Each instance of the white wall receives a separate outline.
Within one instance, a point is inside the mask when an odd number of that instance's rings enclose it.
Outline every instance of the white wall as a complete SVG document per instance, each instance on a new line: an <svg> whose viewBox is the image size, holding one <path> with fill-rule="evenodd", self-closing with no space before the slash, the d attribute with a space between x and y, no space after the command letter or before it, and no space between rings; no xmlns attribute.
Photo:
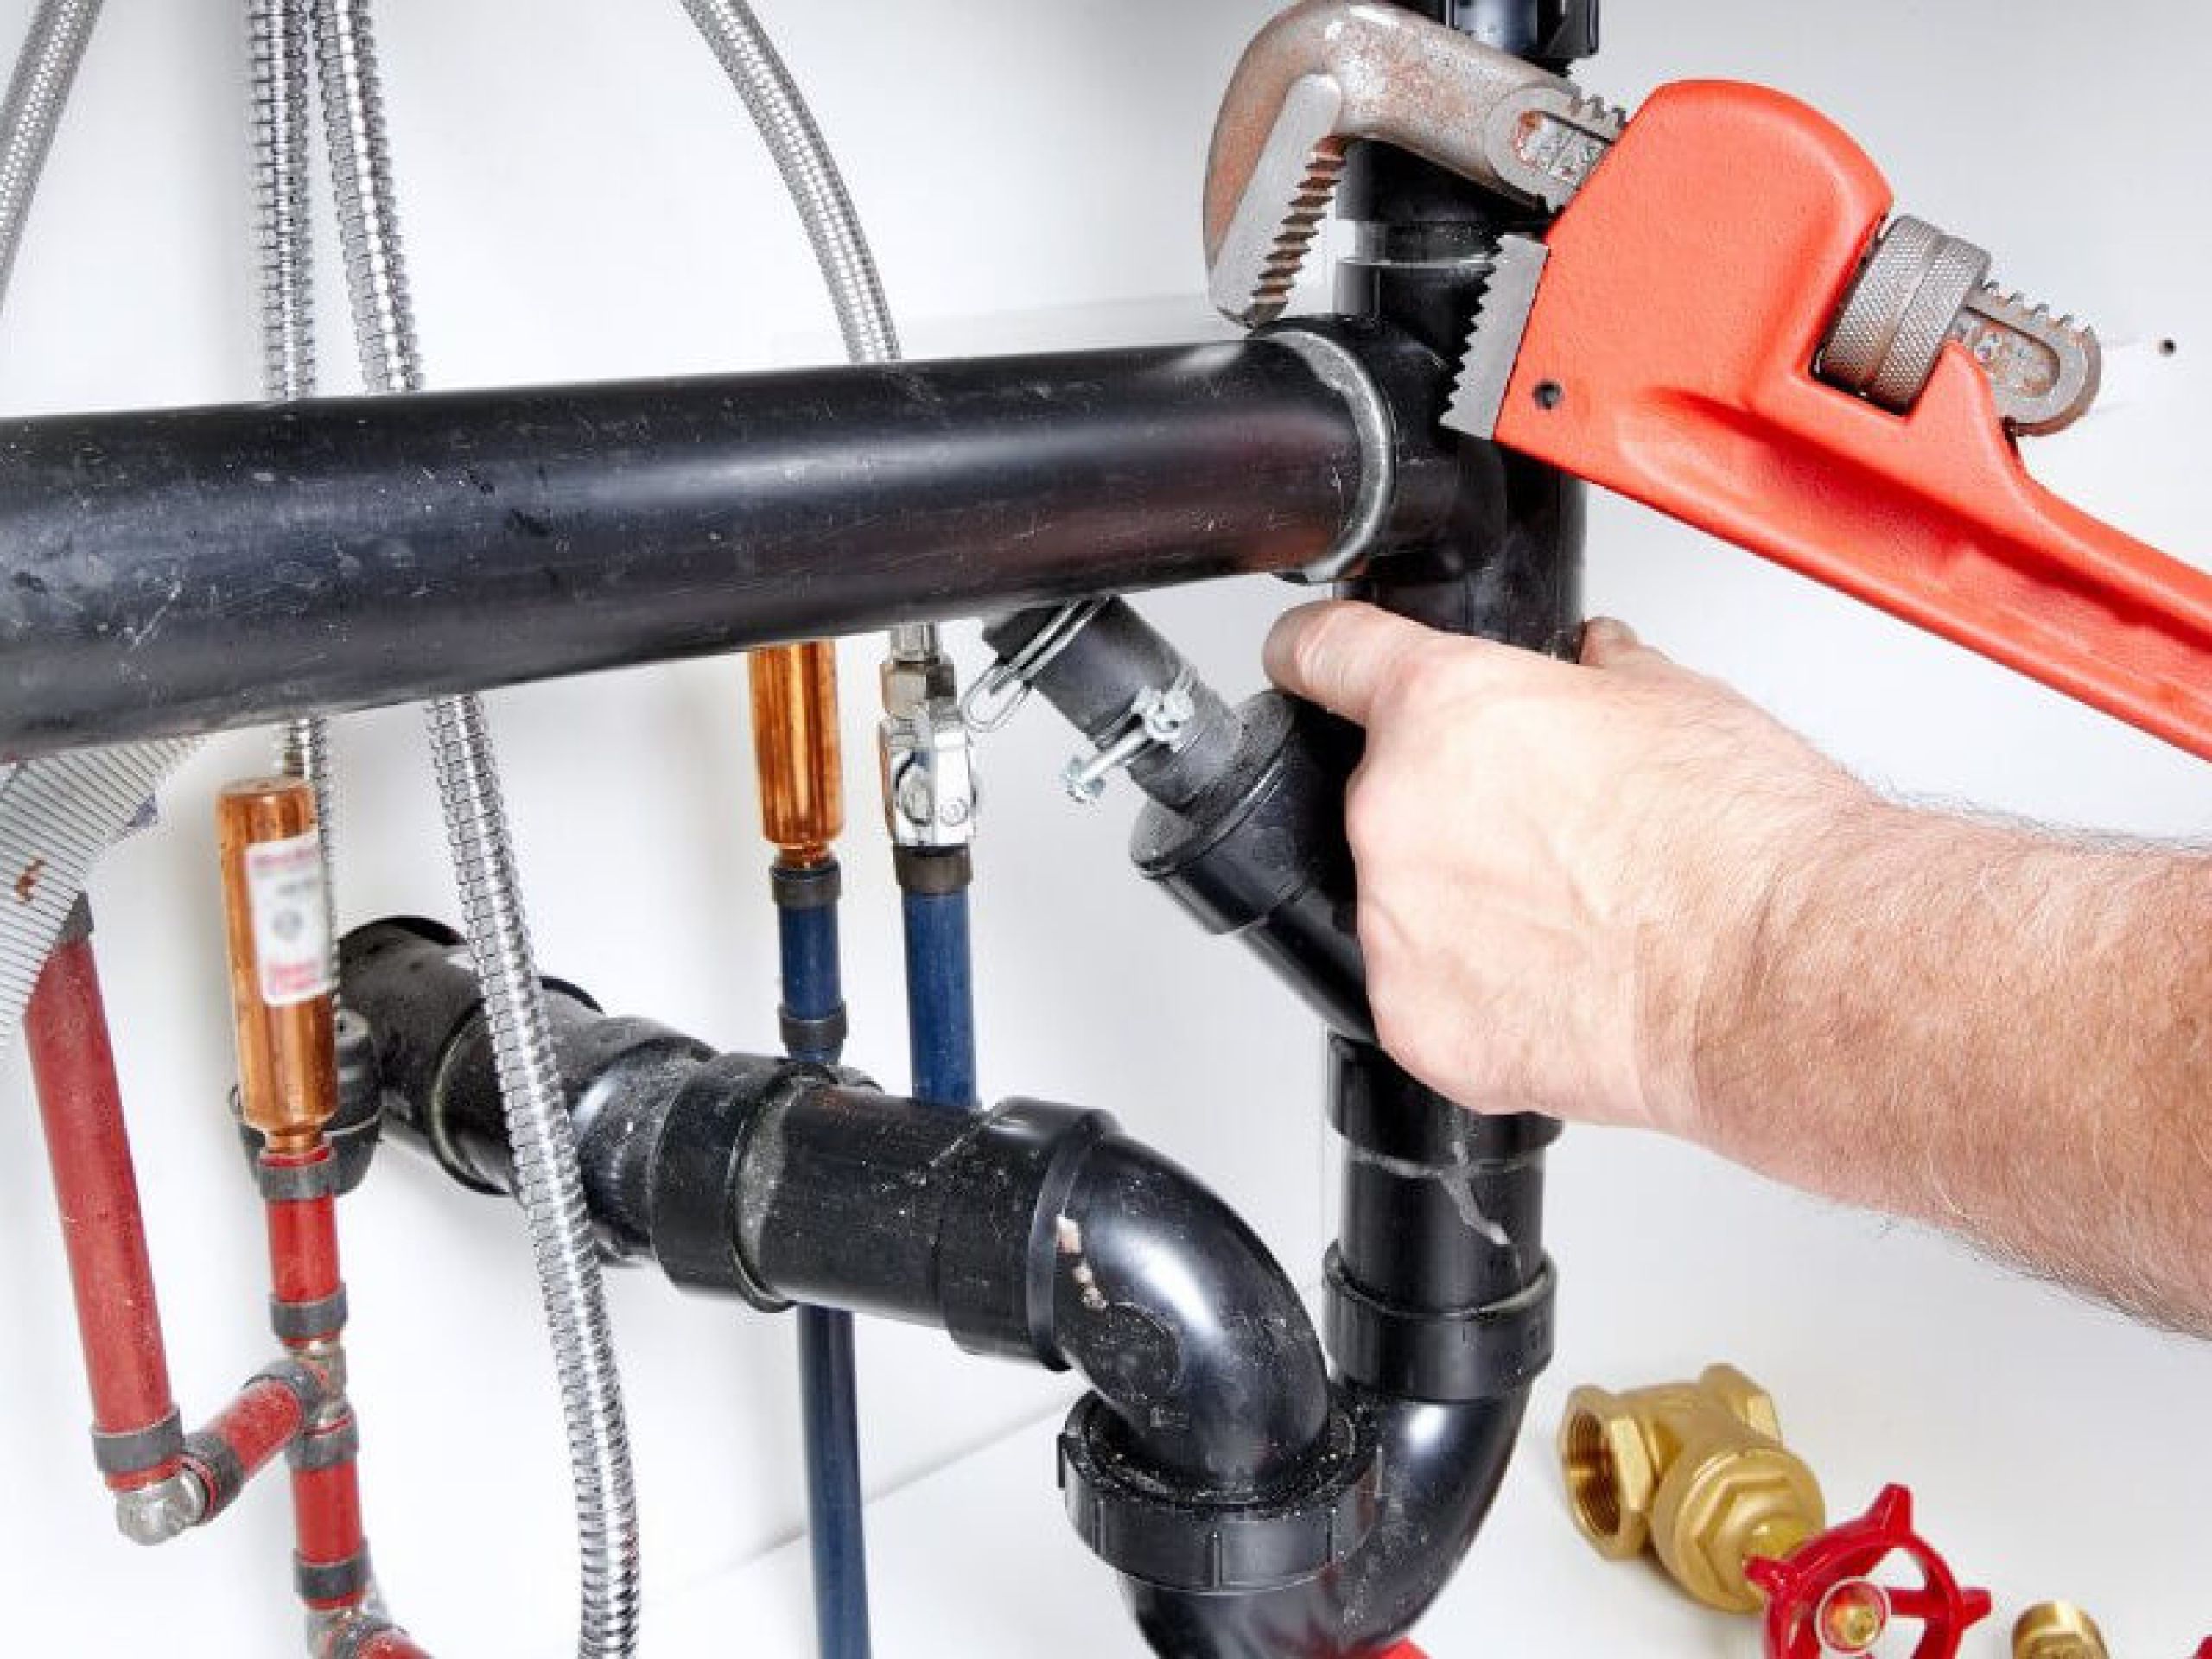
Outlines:
<svg viewBox="0 0 2212 1659"><path fill-rule="evenodd" d="M733 99L672 0L389 0L383 9L391 118L430 377L442 386L702 370L828 358L836 346L804 245ZM1915 207L2001 250L2006 273L2098 319L2115 349L2112 406L2035 457L2046 479L2156 542L2202 548L2208 339L2196 332L2212 227L2185 88L2212 23L2150 0L2082 9L2033 0L1792 8L1736 0L1617 0L1600 85L1624 98L1684 74L1737 74L1792 87L1859 133ZM1821 1406L1871 1473L1910 1472L1942 1456L2004 1469L2029 1435L2064 1484L2009 1549L2075 1560L2099 1511L2131 1502L2144 1468L2202 1491L2212 1452L2153 1425L2204 1389L2203 1356L2005 1281L1942 1244L1828 1213L1658 1145L1579 1136L1559 1156L1557 1238L1570 1285L1560 1378L1654 1376L1724 1352ZM1197 187L1214 99L1263 0L768 1L761 6L839 146L916 353L1183 334L1205 327L1195 237ZM1255 968L1209 944L1118 867L1129 802L1080 815L1052 785L1068 737L1040 712L991 744L977 912L985 1087L1106 1105L1222 1185L1306 1277L1327 1230L1317 1038ZM570 1630L565 1466L518 1219L395 1153L345 1216L372 1537L398 1611L442 1653L555 1654ZM24 410L236 398L255 385L238 8L230 0L111 0L0 329L0 408ZM602 1001L734 1046L773 1045L773 957L738 667L709 663L502 694L493 701L546 968L585 981ZM2212 818L2212 772L1732 551L1611 502L1596 513L1592 596L1898 787L2107 828L2198 835ZM85 1453L82 1384L29 1091L14 1061L0 1087L0 1591L22 1651L121 1653L156 1619L179 1651L289 1652L287 1514L274 1484L209 1534L152 1556L115 1541ZM222 1118L230 1066L208 810L219 782L265 764L264 741L216 742L164 795L165 827L115 857L94 893L181 1398L208 1410L264 1351L257 1210ZM645 1273L613 1286L644 1491L650 1596L699 1588L788 1535L801 1518L790 1328L677 1294ZM862 1343L870 1485L883 1491L1061 1404L1065 1384L958 1357L930 1334L869 1327ZM347 918L454 911L416 715L400 710L345 721L340 897ZM853 1058L891 1083L903 1075L893 895L872 813L872 646L848 650ZM1253 644L1286 590L1259 583L1163 599L1153 609L1228 690L1256 682ZM351 385L342 299L325 260L329 384ZM1038 1470L1035 1529L1063 1545L1048 1471ZM1859 1315L1866 1347L1840 1354L1830 1310ZM887 1654L929 1651L923 1632L889 1631ZM5 0L0 40L17 36L30 0ZM2172 1622L2140 1630L2178 1652Z"/></svg>

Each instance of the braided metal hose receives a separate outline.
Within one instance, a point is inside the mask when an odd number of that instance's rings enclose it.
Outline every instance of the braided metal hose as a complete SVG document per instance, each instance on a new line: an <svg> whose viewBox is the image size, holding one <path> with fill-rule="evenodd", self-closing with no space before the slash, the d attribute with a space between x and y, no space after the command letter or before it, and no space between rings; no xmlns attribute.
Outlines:
<svg viewBox="0 0 2212 1659"><path fill-rule="evenodd" d="M195 746L182 741L72 753L19 766L0 765L0 1059L12 1046L34 985L69 912L100 857L141 817L159 784ZM0 109L0 303L3 303L44 167L100 10L99 0L44 0L35 13Z"/></svg>
<svg viewBox="0 0 2212 1659"><path fill-rule="evenodd" d="M263 393L271 401L291 401L313 396L317 386L310 176L312 22L308 0L246 0L251 73L253 181L260 276L259 300ZM334 872L337 791L327 721L315 715L288 721L280 730L276 760L281 772L306 781L314 791L324 868L323 895L333 951L339 938Z"/></svg>
<svg viewBox="0 0 2212 1659"><path fill-rule="evenodd" d="M311 124L311 16L308 0L246 0L251 70L255 196L260 265L260 311L263 395L275 402L312 397L317 384L316 339L313 306L313 239L308 162Z"/></svg>
<svg viewBox="0 0 2212 1659"><path fill-rule="evenodd" d="M559 1376L575 1489L582 1575L578 1655L601 1659L634 1653L640 1616L638 1522L628 1437L595 1246L587 1217L574 1139L535 963L493 750L480 700L460 696L433 702L429 712L433 755L470 949L491 1026L515 1172ZM423 375L394 197L378 63L368 0L315 0L315 35L348 283L365 378L372 391L395 393L419 391Z"/></svg>
<svg viewBox="0 0 2212 1659"><path fill-rule="evenodd" d="M871 248L834 156L782 57L746 0L684 0L685 8L730 79L780 175L815 253L850 360L855 363L895 362L902 356L898 336ZM893 656L914 662L938 654L938 630L931 624L906 624L892 631Z"/></svg>
<svg viewBox="0 0 2212 1659"><path fill-rule="evenodd" d="M21 245L23 230L61 117L101 8L101 0L42 0L33 19L0 111L0 300L3 300Z"/></svg>
<svg viewBox="0 0 2212 1659"><path fill-rule="evenodd" d="M684 0L685 7L730 78L774 162L803 223L826 283L849 355L856 363L895 362L900 354L897 335L872 253L842 175L810 109L775 47L746 0Z"/></svg>

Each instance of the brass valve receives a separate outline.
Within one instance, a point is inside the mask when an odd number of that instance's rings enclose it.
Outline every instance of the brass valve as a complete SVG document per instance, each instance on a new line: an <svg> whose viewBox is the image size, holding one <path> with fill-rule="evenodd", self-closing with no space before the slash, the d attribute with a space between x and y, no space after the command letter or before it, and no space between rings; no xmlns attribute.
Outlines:
<svg viewBox="0 0 2212 1659"><path fill-rule="evenodd" d="M2022 1614L2015 1625L2012 1639L2014 1659L2107 1659L2107 1649L2097 1624L2082 1609L2065 1602L2043 1602Z"/></svg>
<svg viewBox="0 0 2212 1659"><path fill-rule="evenodd" d="M1571 1395L1558 1442L1574 1522L1588 1541L1608 1560L1630 1560L1649 1546L1672 1578L1695 1599L1722 1611L1752 1613L1765 1605L1764 1594L1745 1577L1746 1563L1758 1559L1782 1559L1827 1527L1824 1497L1811 1469L1783 1445L1772 1398L1732 1366L1713 1365L1695 1380L1618 1394L1585 1386Z"/></svg>

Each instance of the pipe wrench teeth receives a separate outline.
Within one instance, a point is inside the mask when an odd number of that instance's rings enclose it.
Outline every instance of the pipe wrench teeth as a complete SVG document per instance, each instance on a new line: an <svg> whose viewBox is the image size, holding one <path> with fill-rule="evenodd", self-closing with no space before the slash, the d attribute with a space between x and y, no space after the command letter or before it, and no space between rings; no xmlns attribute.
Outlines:
<svg viewBox="0 0 2212 1659"><path fill-rule="evenodd" d="M1287 10L1254 40L1232 80L1216 128L1207 175L1205 226L1211 299L1224 315L1249 326L1281 315L1332 200L1351 142L1389 143L1510 200L1556 213L1573 197L1620 135L1625 117L1558 76L1446 26L1393 9L1343 0L1308 0Z"/></svg>
<svg viewBox="0 0 2212 1659"><path fill-rule="evenodd" d="M1494 437L1549 257L1546 244L1532 237L1509 235L1501 238L1475 318L1452 398L1441 422L1448 429L1484 441Z"/></svg>
<svg viewBox="0 0 2212 1659"><path fill-rule="evenodd" d="M1582 92L1568 82L1529 87L1502 103L1491 118L1487 148L1500 181L1508 189L1556 213L1564 210L1623 136L1629 117L1624 110Z"/></svg>
<svg viewBox="0 0 2212 1659"><path fill-rule="evenodd" d="M1949 336L1967 347L1989 379L2001 415L2017 432L2038 435L2063 430L2090 410L2102 386L2102 346L2093 328L2068 315L2053 319L2049 308L1986 283L1967 300L1951 329Z"/></svg>
<svg viewBox="0 0 2212 1659"><path fill-rule="evenodd" d="M1335 132L1344 100L1334 80L1310 74L1294 84L1267 138L1251 181L1211 260L1209 282L1211 301L1224 315L1245 326L1258 326L1281 316L1334 198L1344 166L1346 144Z"/></svg>

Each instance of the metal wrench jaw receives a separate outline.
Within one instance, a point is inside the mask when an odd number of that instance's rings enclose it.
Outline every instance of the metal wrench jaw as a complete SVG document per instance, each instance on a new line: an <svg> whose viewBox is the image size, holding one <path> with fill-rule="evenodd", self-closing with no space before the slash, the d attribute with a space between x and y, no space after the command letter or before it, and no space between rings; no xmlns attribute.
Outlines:
<svg viewBox="0 0 2212 1659"><path fill-rule="evenodd" d="M1556 212L1567 204L1622 133L1624 113L1582 94L1572 82L1395 6L1349 0L1305 0L1278 16L1252 41L1232 79L1213 137L1205 193L1205 225L1211 297L1224 315L1250 327L1280 316L1334 194L1351 141L1380 140L1408 150L1516 201Z"/></svg>

